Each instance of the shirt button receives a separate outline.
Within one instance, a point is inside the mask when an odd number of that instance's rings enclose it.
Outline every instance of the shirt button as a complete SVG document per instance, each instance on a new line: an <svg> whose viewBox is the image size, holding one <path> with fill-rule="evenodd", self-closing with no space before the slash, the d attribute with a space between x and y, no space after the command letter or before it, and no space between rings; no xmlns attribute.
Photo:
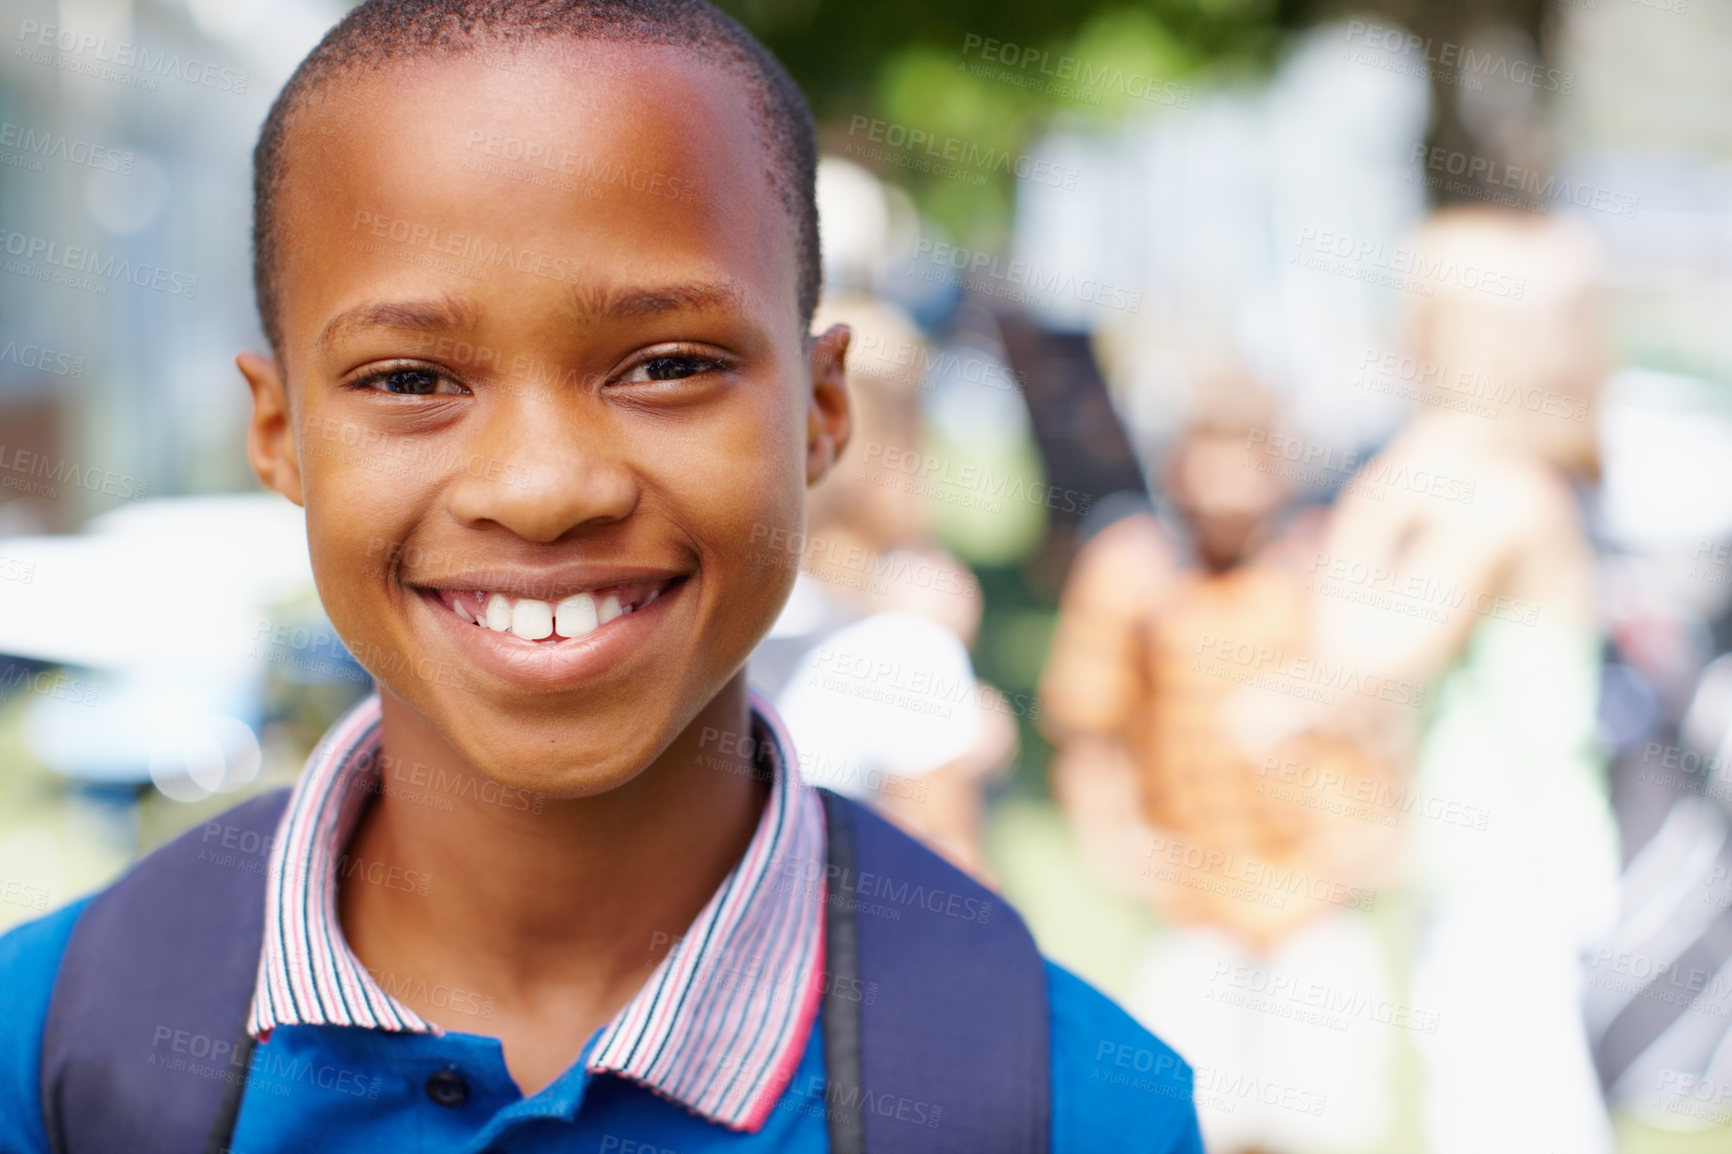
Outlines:
<svg viewBox="0 0 1732 1154"><path fill-rule="evenodd" d="M433 1102L444 1107L454 1108L462 1106L467 1100L469 1093L468 1085L459 1072L448 1068L436 1071L429 1077L425 1085L426 1093Z"/></svg>

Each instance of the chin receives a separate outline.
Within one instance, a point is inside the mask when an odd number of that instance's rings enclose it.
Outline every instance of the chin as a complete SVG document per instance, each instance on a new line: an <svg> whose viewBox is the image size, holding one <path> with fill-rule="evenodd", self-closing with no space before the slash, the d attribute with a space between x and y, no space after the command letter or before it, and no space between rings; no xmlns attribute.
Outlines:
<svg viewBox="0 0 1732 1154"><path fill-rule="evenodd" d="M576 798L604 793L630 782L654 760L677 734L664 731L659 719L638 715L622 719L618 725L582 726L555 724L534 723L524 726L497 724L466 732L461 738L449 733L446 740L478 771L501 784L541 793L550 798ZM620 741L622 731L630 734Z"/></svg>

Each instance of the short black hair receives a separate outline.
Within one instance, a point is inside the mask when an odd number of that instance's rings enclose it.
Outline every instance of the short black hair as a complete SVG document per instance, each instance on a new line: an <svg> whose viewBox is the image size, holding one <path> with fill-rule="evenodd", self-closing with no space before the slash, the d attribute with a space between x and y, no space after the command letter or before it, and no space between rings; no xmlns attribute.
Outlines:
<svg viewBox="0 0 1732 1154"><path fill-rule="evenodd" d="M489 47L511 48L539 40L558 39L649 44L684 48L745 83L757 133L766 154L766 178L793 222L802 331L809 328L822 285L816 190L817 147L814 120L803 94L781 64L743 26L705 0L366 0L335 25L296 69L272 105L254 152L253 280L262 324L273 351L281 352L282 336L276 284L281 237L275 207L287 174L286 144L294 115L312 97L343 76L399 60L454 56Z"/></svg>

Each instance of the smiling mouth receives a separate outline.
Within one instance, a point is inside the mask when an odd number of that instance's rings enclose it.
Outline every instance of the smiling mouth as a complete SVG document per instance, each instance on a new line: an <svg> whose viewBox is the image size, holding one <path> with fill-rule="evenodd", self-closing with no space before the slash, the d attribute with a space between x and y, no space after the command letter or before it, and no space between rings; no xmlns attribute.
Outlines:
<svg viewBox="0 0 1732 1154"><path fill-rule="evenodd" d="M625 616L643 609L686 578L680 577L658 581L627 583L576 592L557 601L520 597L499 591L422 588L423 595L475 628L510 634L523 641L546 646L583 638Z"/></svg>

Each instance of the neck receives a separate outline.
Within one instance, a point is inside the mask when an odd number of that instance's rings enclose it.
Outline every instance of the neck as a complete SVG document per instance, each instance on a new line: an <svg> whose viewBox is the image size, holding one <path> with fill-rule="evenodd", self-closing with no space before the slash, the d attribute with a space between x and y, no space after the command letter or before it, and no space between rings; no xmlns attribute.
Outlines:
<svg viewBox="0 0 1732 1154"><path fill-rule="evenodd" d="M382 696L382 789L352 838L348 857L402 868L428 880L425 894L360 882L361 872L346 875L339 900L343 928L351 946L368 969L477 990L503 1004L526 1008L550 1002L587 1007L581 1016L602 1022L628 1000L704 906L751 842L768 793L745 756L716 754L699 747L702 730L751 733L744 675L733 679L648 767L617 788L591 796L558 800L511 788L482 775L418 715L388 692Z"/></svg>

